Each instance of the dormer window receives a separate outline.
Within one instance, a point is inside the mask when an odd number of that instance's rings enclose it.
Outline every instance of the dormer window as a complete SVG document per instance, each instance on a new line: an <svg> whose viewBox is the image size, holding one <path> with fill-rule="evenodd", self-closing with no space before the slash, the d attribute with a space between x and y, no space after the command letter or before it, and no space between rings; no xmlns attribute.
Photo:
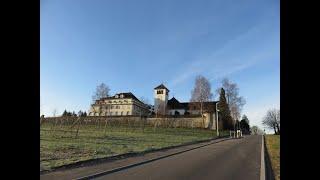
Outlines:
<svg viewBox="0 0 320 180"><path fill-rule="evenodd" d="M157 94L163 94L163 90L157 90Z"/></svg>

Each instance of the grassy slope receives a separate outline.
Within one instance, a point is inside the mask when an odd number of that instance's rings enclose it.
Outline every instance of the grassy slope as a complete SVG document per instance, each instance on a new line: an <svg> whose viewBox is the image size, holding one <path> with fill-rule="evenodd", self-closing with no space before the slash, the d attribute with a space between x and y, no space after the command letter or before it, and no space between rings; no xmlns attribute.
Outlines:
<svg viewBox="0 0 320 180"><path fill-rule="evenodd" d="M41 169L51 169L51 168L84 160L111 156L131 152L141 152L150 149L154 149L177 145L189 142L208 139L214 137L215 133L209 130L191 129L158 128L154 131L152 127L147 127L143 132L141 128L133 128L119 127L107 128L105 132L102 126L99 130L94 126L82 126L79 131L79 136L75 139L75 130L70 133L69 127L65 126L58 130L52 133L49 126L43 125L40 131L40 165ZM67 133L63 130L68 130Z"/></svg>
<svg viewBox="0 0 320 180"><path fill-rule="evenodd" d="M276 180L280 180L280 135L266 135L266 144L269 155L271 160L272 168L274 172Z"/></svg>

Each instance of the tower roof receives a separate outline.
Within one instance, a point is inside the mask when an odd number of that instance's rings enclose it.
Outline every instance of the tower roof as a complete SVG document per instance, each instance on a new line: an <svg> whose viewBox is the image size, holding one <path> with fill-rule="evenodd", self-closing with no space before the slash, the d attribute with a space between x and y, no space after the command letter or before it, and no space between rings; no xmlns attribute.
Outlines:
<svg viewBox="0 0 320 180"><path fill-rule="evenodd" d="M167 88L162 84L160 84L160 85L154 88L155 89L166 89L168 91L170 90Z"/></svg>

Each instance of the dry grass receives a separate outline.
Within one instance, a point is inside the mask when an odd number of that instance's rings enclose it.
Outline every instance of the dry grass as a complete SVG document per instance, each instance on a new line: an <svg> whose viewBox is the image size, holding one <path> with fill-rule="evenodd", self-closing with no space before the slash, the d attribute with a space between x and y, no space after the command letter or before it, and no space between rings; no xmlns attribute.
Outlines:
<svg viewBox="0 0 320 180"><path fill-rule="evenodd" d="M276 180L280 180L280 135L266 135L266 142L267 150L269 154L271 162L272 167L275 177Z"/></svg>
<svg viewBox="0 0 320 180"><path fill-rule="evenodd" d="M152 149L156 149L185 143L199 140L203 140L211 138L215 136L215 132L209 130L197 129L171 128L158 128L154 131L153 127L146 127L143 131L141 128L123 127L106 127L106 129L102 126L97 128L95 125L82 125L79 130L79 134L76 138L76 129L72 132L69 130L71 126L63 126L55 131L51 131L51 125L41 125L40 134L40 166L42 170L48 170L63 165L85 160L106 157L131 152L141 152Z"/></svg>

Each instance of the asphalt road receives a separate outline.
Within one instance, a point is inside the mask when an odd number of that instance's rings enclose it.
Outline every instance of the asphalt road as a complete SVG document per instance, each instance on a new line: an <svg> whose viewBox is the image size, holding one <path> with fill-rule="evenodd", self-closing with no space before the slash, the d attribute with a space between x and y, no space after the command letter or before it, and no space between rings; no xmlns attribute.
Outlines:
<svg viewBox="0 0 320 180"><path fill-rule="evenodd" d="M109 174L96 178L97 179L121 179L140 180L144 179L161 180L170 180L174 179L191 180L204 180L208 179L221 180L260 180L260 175L261 157L262 137L257 135L253 135L240 139L233 139L214 144L173 156L155 161L145 164Z"/></svg>

